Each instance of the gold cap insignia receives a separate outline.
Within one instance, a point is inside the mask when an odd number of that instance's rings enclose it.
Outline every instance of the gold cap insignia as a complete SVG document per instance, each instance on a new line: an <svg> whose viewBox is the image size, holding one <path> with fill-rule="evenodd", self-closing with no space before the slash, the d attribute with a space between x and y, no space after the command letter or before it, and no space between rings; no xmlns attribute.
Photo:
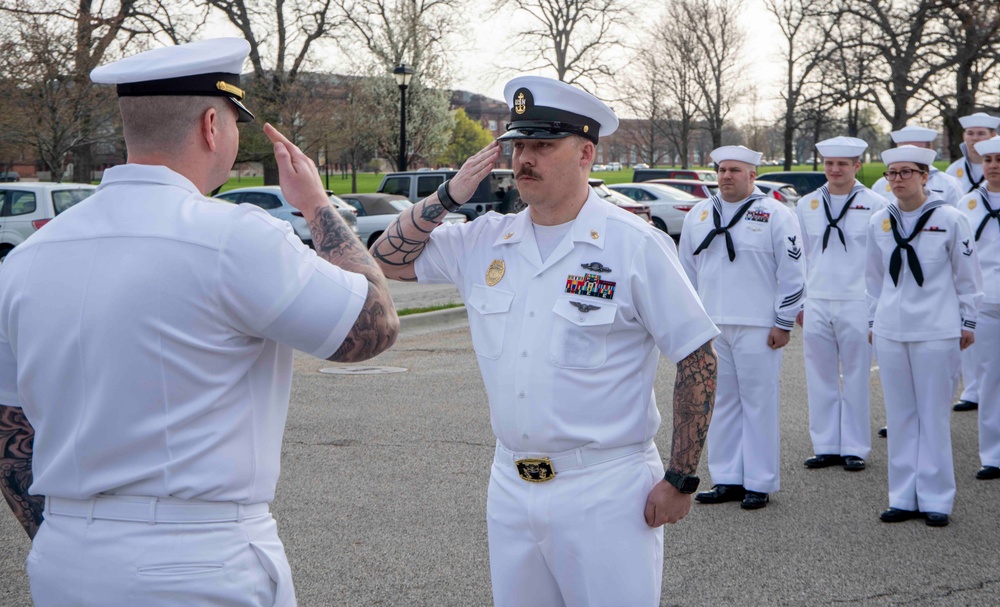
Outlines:
<svg viewBox="0 0 1000 607"><path fill-rule="evenodd" d="M883 220L882 224L882 228L884 232L889 232L891 229L891 221L887 218Z"/></svg>
<svg viewBox="0 0 1000 607"><path fill-rule="evenodd" d="M971 210L975 209L977 205L977 202L975 198L973 198L969 200L968 205L968 209Z"/></svg>
<svg viewBox="0 0 1000 607"><path fill-rule="evenodd" d="M527 101L525 95L523 91L519 91L515 98L514 103L514 109L515 113L519 114L524 114L527 109Z"/></svg>
<svg viewBox="0 0 1000 607"><path fill-rule="evenodd" d="M486 273L485 280L487 285L491 287L494 286L501 281L505 273L505 264L503 260L495 259L490 265Z"/></svg>
<svg viewBox="0 0 1000 607"><path fill-rule="evenodd" d="M957 177L961 178L962 177L964 176L964 169L960 168L958 168L957 171Z"/></svg>
<svg viewBox="0 0 1000 607"><path fill-rule="evenodd" d="M810 207L812 210L816 210L818 208L819 204L818 200L816 199L812 199L810 203Z"/></svg>
<svg viewBox="0 0 1000 607"><path fill-rule="evenodd" d="M709 214L707 210L703 210L700 216L699 221L703 221L707 219L708 215Z"/></svg>
<svg viewBox="0 0 1000 607"><path fill-rule="evenodd" d="M508 232L502 237L506 240L508 240L514 236L514 233L512 232Z"/></svg>
<svg viewBox="0 0 1000 607"><path fill-rule="evenodd" d="M595 240L600 238L598 237L600 237L599 233L594 230L591 230L590 233L591 238Z"/></svg>
<svg viewBox="0 0 1000 607"><path fill-rule="evenodd" d="M239 99L242 100L245 94L243 90L235 86L230 84L223 81L218 81L216 84L217 89L224 91L233 95Z"/></svg>

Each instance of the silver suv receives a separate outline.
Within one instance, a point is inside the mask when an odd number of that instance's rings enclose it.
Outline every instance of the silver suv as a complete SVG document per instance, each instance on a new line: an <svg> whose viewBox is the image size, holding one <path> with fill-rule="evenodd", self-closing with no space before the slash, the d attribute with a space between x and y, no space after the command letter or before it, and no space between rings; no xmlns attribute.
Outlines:
<svg viewBox="0 0 1000 607"><path fill-rule="evenodd" d="M466 215L468 221L472 221L480 215L490 211L502 213L518 212L524 208L518 193L513 171L508 169L495 169L481 181L471 199L456 212ZM415 203L436 192L440 184L456 175L458 171L451 169L412 171L389 173L383 179L378 189L379 193L403 195Z"/></svg>
<svg viewBox="0 0 1000 607"><path fill-rule="evenodd" d="M0 200L3 204L0 208L0 262L4 259L9 251L23 242L32 234L62 212L88 197L96 190L96 186L85 184L38 182L16 182L0 184Z"/></svg>

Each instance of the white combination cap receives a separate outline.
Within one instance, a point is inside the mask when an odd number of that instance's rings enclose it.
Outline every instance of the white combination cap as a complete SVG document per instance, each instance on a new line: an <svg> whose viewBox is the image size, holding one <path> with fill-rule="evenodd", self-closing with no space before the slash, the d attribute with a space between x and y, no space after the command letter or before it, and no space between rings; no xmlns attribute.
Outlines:
<svg viewBox="0 0 1000 607"><path fill-rule="evenodd" d="M710 157L715 164L719 164L723 161L728 160L733 160L743 162L754 166L758 166L762 157L762 153L751 150L741 145L731 145L717 148L710 153Z"/></svg>
<svg viewBox="0 0 1000 607"><path fill-rule="evenodd" d="M978 142L974 146L976 150L980 155L993 154L1000 154L1000 136L994 136L992 138Z"/></svg>
<svg viewBox="0 0 1000 607"><path fill-rule="evenodd" d="M557 80L536 76L522 76L513 79L505 85L504 96L511 112L510 121L506 126L507 132L498 140L521 139L559 139L575 134L597 143L600 136L610 135L617 130L619 122L613 110L594 96L578 88Z"/></svg>
<svg viewBox="0 0 1000 607"><path fill-rule="evenodd" d="M897 162L911 162L930 166L936 158L937 154L936 150L918 147L910 145L901 145L901 146L883 151L881 155L883 162L887 165Z"/></svg>
<svg viewBox="0 0 1000 607"><path fill-rule="evenodd" d="M221 96L230 99L237 107L240 122L251 122L255 117L241 102L246 93L239 87L243 64L250 51L250 44L242 38L228 37L203 40L180 45L153 49L95 68L91 73L91 80L98 84L116 84L118 96Z"/></svg>
<svg viewBox="0 0 1000 607"><path fill-rule="evenodd" d="M822 156L826 158L856 158L861 156L868 147L868 143L862 139L850 137L845 137L841 136L825 140L817 143L815 147Z"/></svg>
<svg viewBox="0 0 1000 607"><path fill-rule="evenodd" d="M958 118L962 128L984 127L992 130L996 130L1000 124L1000 118L992 116L983 112L979 112L970 115Z"/></svg>
<svg viewBox="0 0 1000 607"><path fill-rule="evenodd" d="M913 142L922 142L929 143L934 141L938 134L937 130L916 126L909 125L901 129L890 133L892 140L898 144Z"/></svg>

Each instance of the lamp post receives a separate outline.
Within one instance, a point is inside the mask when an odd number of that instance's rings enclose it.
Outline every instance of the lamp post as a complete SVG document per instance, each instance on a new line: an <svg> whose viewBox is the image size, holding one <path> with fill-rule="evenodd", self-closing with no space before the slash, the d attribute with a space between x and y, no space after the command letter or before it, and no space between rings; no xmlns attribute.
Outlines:
<svg viewBox="0 0 1000 607"><path fill-rule="evenodd" d="M409 84L413 74L413 69L405 64L400 64L393 70L393 74L399 88L401 97L400 108L400 143L398 163L398 171L405 171L407 167L406 138L406 90Z"/></svg>

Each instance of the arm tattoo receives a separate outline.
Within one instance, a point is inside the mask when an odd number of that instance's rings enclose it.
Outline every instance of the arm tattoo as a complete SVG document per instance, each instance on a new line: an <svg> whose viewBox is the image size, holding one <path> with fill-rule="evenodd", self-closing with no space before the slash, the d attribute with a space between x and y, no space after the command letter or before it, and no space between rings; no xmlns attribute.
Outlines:
<svg viewBox="0 0 1000 607"><path fill-rule="evenodd" d="M372 247L372 255L385 267L406 268L407 272L396 278L405 281L416 281L416 276L411 266L423 251L433 229L441 224L440 220L448 211L435 199L426 199L410 208L408 213L400 215L387 229L382 236Z"/></svg>
<svg viewBox="0 0 1000 607"><path fill-rule="evenodd" d="M325 260L346 270L362 274L367 278L369 285L366 301L352 329L336 352L329 360L344 362L358 362L374 357L389 348L394 342L398 332L398 320L384 275L353 233L332 207L323 207L309 223L317 254Z"/></svg>
<svg viewBox="0 0 1000 607"><path fill-rule="evenodd" d="M9 506L30 538L34 537L43 520L44 496L28 495L28 489L33 480L32 467L32 454L34 431L20 408L0 405L0 488Z"/></svg>
<svg viewBox="0 0 1000 607"><path fill-rule="evenodd" d="M678 364L674 390L673 431L671 458L669 468L684 474L695 474L707 434L714 404L717 378L717 358L710 340Z"/></svg>

